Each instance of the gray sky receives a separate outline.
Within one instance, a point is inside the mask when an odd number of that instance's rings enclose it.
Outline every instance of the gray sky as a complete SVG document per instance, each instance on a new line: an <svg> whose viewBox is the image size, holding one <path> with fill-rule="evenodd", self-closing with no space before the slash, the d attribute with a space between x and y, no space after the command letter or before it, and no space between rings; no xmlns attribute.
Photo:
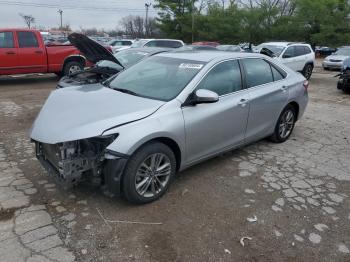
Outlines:
<svg viewBox="0 0 350 262"><path fill-rule="evenodd" d="M154 0L67 0L0 0L0 27L24 27L25 25L19 13L34 15L36 21L35 26L55 27L59 26L60 20L58 10L63 9L63 24L69 23L73 29L86 28L92 28L92 27L108 29L115 29L122 17L130 15L136 15L145 16L145 3L154 3ZM150 8L149 16L156 16L156 9Z"/></svg>

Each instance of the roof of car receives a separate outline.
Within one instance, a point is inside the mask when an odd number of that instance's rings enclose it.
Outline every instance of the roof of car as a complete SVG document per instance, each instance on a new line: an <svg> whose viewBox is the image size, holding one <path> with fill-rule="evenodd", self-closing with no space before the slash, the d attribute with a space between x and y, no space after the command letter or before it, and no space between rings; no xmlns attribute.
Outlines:
<svg viewBox="0 0 350 262"><path fill-rule="evenodd" d="M283 46L285 47L288 46L295 44L305 45L309 45L307 43L295 42L287 42L282 41L278 42L266 42L262 44L267 45Z"/></svg>
<svg viewBox="0 0 350 262"><path fill-rule="evenodd" d="M183 59L197 61L206 62L206 63L218 58L224 59L237 58L261 57L267 57L260 54L254 53L233 52L217 51L212 51L202 50L200 51L185 51L169 52L158 54L156 55L159 56L166 57Z"/></svg>
<svg viewBox="0 0 350 262"><path fill-rule="evenodd" d="M174 49L170 48L154 47L142 47L138 48L129 48L124 50L118 51L121 52L143 52L152 54L155 53L164 52L173 50Z"/></svg>

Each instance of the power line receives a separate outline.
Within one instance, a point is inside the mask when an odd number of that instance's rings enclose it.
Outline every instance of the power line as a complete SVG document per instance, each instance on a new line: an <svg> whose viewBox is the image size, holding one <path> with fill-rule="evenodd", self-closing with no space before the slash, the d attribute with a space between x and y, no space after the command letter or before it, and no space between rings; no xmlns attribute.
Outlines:
<svg viewBox="0 0 350 262"><path fill-rule="evenodd" d="M52 4L44 3L40 3L13 1L0 1L0 5L19 6L33 7L40 8L55 8L53 9L61 8L73 10L93 11L114 12L124 12L128 11L133 12L144 12L144 9L135 8L115 7L98 7L88 6L82 7L84 6L64 5ZM158 12L155 10L148 10L152 12Z"/></svg>

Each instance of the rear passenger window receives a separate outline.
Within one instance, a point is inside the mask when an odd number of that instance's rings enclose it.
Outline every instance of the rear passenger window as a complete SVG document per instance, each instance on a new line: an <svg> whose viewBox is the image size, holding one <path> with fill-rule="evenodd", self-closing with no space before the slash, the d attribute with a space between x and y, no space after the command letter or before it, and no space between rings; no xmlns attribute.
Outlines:
<svg viewBox="0 0 350 262"><path fill-rule="evenodd" d="M14 46L13 33L11 32L0 32L0 48L14 48Z"/></svg>
<svg viewBox="0 0 350 262"><path fill-rule="evenodd" d="M248 88L268 83L273 82L273 77L271 69L270 64L264 60L257 58L253 58L251 59L244 59L243 62L245 69L247 86Z"/></svg>
<svg viewBox="0 0 350 262"><path fill-rule="evenodd" d="M34 32L19 32L17 33L18 35L19 46L20 48L31 47L39 47L39 45L36 36Z"/></svg>
<svg viewBox="0 0 350 262"><path fill-rule="evenodd" d="M228 62L223 62L214 67L206 76L197 87L196 89L206 89L212 91L216 93L220 96L234 92L242 89L241 74L239 65L237 61L226 61Z"/></svg>
<svg viewBox="0 0 350 262"><path fill-rule="evenodd" d="M181 43L177 41L167 41L167 45L168 45L167 47L173 48L177 48L182 47L182 43Z"/></svg>

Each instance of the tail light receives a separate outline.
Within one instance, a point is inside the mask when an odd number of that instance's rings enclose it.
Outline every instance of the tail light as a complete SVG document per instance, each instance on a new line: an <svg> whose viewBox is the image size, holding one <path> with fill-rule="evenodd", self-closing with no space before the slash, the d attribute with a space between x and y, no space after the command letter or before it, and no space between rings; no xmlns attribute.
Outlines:
<svg viewBox="0 0 350 262"><path fill-rule="evenodd" d="M309 85L309 81L305 80L307 81L304 81L303 85L306 91L308 89Z"/></svg>

